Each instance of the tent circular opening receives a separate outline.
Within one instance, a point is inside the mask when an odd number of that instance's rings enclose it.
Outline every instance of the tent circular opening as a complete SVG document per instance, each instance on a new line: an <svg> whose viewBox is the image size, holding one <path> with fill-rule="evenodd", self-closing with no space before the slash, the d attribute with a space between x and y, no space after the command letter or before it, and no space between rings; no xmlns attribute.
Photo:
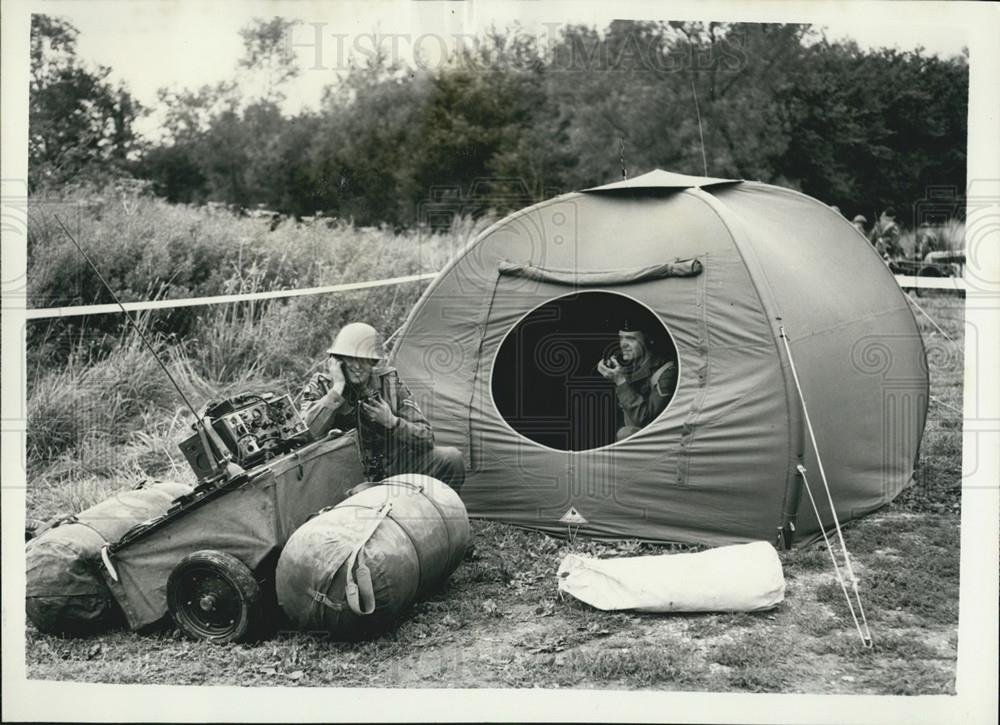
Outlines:
<svg viewBox="0 0 1000 725"><path fill-rule="evenodd" d="M659 318L647 307L629 296L609 291L587 291L566 294L542 303L523 316L507 333L500 345L492 365L491 386L494 405L512 429L529 440L552 449L574 451L593 449L615 443L617 431L625 425L623 414L617 403L614 384L599 374L596 363L612 356L620 357L619 330L641 331L649 359L676 362L676 351L670 333Z"/></svg>

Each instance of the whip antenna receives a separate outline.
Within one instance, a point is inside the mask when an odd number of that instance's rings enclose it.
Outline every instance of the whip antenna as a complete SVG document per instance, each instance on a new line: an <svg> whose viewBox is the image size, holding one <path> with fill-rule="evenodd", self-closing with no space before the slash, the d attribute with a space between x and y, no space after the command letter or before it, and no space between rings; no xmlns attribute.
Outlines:
<svg viewBox="0 0 1000 725"><path fill-rule="evenodd" d="M96 266L67 228L58 215L54 215L55 219L65 233L87 262L112 297L114 301L121 309L126 318L133 326L182 399L194 416L196 421L204 428L204 423L164 363L138 323L133 319Z"/></svg>
<svg viewBox="0 0 1000 725"><path fill-rule="evenodd" d="M704 176L708 177L707 162L702 122L699 106L697 94L693 78L692 77L691 84L692 92L694 100L698 124L703 162Z"/></svg>

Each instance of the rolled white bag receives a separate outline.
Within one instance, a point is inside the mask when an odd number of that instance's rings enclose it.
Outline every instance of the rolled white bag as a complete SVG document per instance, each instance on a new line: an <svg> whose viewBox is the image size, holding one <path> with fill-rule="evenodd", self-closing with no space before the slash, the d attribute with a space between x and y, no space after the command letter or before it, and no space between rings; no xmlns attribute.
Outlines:
<svg viewBox="0 0 1000 725"><path fill-rule="evenodd" d="M598 559L569 554L561 562L557 573L559 590L600 610L631 610L647 612L675 612L758 611L772 608L784 600L785 584L781 563L773 546L763 541L739 545L725 546L697 553Z"/></svg>

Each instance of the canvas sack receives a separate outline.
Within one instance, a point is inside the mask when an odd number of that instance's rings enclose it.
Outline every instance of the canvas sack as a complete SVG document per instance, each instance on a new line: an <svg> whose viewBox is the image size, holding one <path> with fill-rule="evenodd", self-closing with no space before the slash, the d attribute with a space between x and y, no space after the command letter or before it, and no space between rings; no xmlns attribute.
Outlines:
<svg viewBox="0 0 1000 725"><path fill-rule="evenodd" d="M761 541L747 544L726 546L696 553L602 559L589 558L569 553L558 568L558 589L600 610L631 610L649 612L759 611L771 608L783 601L785 586L781 564L776 551L769 543Z"/></svg>

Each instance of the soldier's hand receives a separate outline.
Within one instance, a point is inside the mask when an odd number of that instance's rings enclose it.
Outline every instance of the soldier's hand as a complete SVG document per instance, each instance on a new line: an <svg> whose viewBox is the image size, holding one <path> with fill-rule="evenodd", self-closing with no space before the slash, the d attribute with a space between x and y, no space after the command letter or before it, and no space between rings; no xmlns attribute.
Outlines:
<svg viewBox="0 0 1000 725"><path fill-rule="evenodd" d="M338 393L343 393L346 382L346 375L343 368L343 362L338 358L331 355L328 360L327 367L331 383L331 388Z"/></svg>
<svg viewBox="0 0 1000 725"><path fill-rule="evenodd" d="M599 361L597 367L598 372L605 378L613 382L617 385L625 381L625 376L617 362L613 359Z"/></svg>
<svg viewBox="0 0 1000 725"><path fill-rule="evenodd" d="M366 400L361 403L362 412L372 421L386 428L391 428L395 426L397 418L385 400L379 398Z"/></svg>

